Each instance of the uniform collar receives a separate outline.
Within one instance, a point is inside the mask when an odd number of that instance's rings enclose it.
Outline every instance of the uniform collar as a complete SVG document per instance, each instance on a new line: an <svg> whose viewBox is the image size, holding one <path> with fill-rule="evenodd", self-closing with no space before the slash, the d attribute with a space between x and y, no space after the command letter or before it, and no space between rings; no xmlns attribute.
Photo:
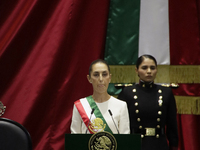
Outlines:
<svg viewBox="0 0 200 150"><path fill-rule="evenodd" d="M140 79L139 84L140 86L144 88L153 88L154 86L154 82L153 81L151 82L145 82L141 80Z"/></svg>

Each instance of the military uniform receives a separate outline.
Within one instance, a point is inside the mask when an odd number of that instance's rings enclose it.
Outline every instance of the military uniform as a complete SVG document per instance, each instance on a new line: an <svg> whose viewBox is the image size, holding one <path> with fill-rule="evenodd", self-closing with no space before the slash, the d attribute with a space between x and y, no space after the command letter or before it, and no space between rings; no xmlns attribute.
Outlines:
<svg viewBox="0 0 200 150"><path fill-rule="evenodd" d="M171 149L175 149L178 145L178 135L176 115L176 105L174 96L170 87L166 87L152 83L147 83L141 82L129 87L124 87L121 93L119 94L118 99L125 100L127 103L129 112L130 120L130 125L131 133L137 133L141 134L142 140L142 150L168 150L169 148L167 140L168 140L170 145Z"/></svg>

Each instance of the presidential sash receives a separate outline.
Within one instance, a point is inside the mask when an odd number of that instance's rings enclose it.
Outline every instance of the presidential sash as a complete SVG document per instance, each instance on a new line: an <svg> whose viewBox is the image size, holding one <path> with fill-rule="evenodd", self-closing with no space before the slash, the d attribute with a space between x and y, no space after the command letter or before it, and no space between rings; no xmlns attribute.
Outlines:
<svg viewBox="0 0 200 150"><path fill-rule="evenodd" d="M88 96L88 97L81 99L75 102L75 105L82 119L86 126L87 127L88 125L88 131L92 134L102 131L106 131L112 133L112 132L103 116L100 111L98 107L92 97L93 96ZM91 116L91 113L93 108L94 108L94 112ZM90 118L90 116L91 117L91 121Z"/></svg>

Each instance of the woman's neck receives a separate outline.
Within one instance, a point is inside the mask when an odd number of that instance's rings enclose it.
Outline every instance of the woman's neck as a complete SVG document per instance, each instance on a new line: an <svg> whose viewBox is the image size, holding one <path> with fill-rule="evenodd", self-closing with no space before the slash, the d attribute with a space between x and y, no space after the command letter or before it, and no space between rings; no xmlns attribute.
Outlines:
<svg viewBox="0 0 200 150"><path fill-rule="evenodd" d="M155 82L154 81L146 82L142 80L139 80L139 83L151 84Z"/></svg>
<svg viewBox="0 0 200 150"><path fill-rule="evenodd" d="M105 93L101 94L103 93L93 93L92 98L93 96L94 101L100 103L104 102L110 99L111 96L107 93L103 94Z"/></svg>

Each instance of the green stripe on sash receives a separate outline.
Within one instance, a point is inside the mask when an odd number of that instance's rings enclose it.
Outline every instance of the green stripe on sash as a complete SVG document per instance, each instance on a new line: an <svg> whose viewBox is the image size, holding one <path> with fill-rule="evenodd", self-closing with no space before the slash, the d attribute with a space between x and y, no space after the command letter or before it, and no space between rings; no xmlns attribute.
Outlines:
<svg viewBox="0 0 200 150"><path fill-rule="evenodd" d="M91 97L93 96L89 96L85 98L87 99L87 100L90 105L91 109L95 108L93 109L95 109L94 113L96 117L97 118L101 118L102 119L104 124L106 124L106 126L104 130L105 131L106 131L113 134L113 133L109 127L103 116L100 111L93 98Z"/></svg>

